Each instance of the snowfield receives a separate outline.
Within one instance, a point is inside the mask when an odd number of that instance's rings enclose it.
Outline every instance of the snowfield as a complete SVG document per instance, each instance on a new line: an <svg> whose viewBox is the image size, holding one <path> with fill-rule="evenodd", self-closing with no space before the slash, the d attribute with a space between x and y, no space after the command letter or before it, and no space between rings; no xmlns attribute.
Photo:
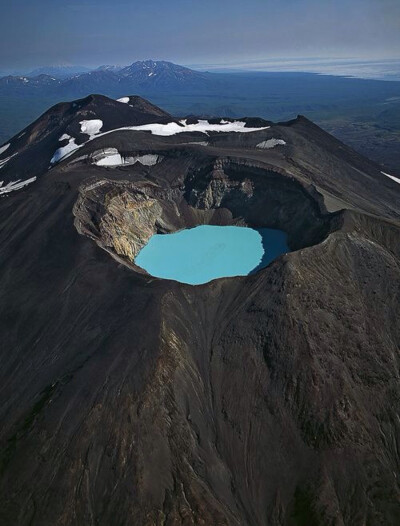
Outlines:
<svg viewBox="0 0 400 526"><path fill-rule="evenodd" d="M382 171L381 173L386 176L390 178L395 181L395 182L400 183L400 178L393 176Z"/></svg>
<svg viewBox="0 0 400 526"><path fill-rule="evenodd" d="M244 126L247 124L243 121L235 121L231 122L222 120L219 124L211 124L206 120L200 120L194 124L187 124L187 119L176 122L172 122L165 124L155 123L143 125L123 127L100 133L104 121L97 119L80 122L82 132L89 135L88 141L81 145L76 145L75 139L63 135L62 137L70 140L67 145L58 149L53 156L50 162L54 164L68 156L88 142L94 139L119 131L150 131L152 134L162 136L172 136L180 133L195 132L203 133L207 135L210 132L228 132L249 133L269 129L269 126L253 128Z"/></svg>
<svg viewBox="0 0 400 526"><path fill-rule="evenodd" d="M224 121L218 124L211 124L206 120L199 120L198 123L192 124L187 124L187 119L179 121L179 123L173 122L165 124L156 123L118 128L96 135L99 137L117 131L150 131L152 134L162 136L170 136L186 132L199 132L208 135L209 132L230 132L249 133L264 130L270 128L270 126L254 128L245 127L246 123L242 121L236 121L232 122Z"/></svg>
<svg viewBox="0 0 400 526"><path fill-rule="evenodd" d="M17 153L14 153L14 154L2 160L0 160L0 169L4 167L8 162L10 159L17 155Z"/></svg>
<svg viewBox="0 0 400 526"><path fill-rule="evenodd" d="M266 149L270 149L275 147L279 145L286 145L286 143L284 140L280 139L271 138L271 139L264 141L256 145L257 148Z"/></svg>
<svg viewBox="0 0 400 526"><path fill-rule="evenodd" d="M66 137L69 137L69 141L67 145L64 146L57 149L52 158L50 161L51 164L55 164L65 157L72 154L75 151L79 149L79 148L84 145L77 145L75 142L75 138L72 138L68 136L65 137L64 135L58 140L64 140L68 138Z"/></svg>
<svg viewBox="0 0 400 526"><path fill-rule="evenodd" d="M124 103L129 103L130 99L129 97L123 97L118 99L117 98L117 102Z"/></svg>
<svg viewBox="0 0 400 526"><path fill-rule="evenodd" d="M84 120L80 122L81 128L81 132L86 134L90 136L90 138L100 133L100 131L103 126L103 121L99 119L94 119L92 120Z"/></svg>
<svg viewBox="0 0 400 526"><path fill-rule="evenodd" d="M70 135L64 133L59 139L60 142L66 140L70 141L64 146L57 149L50 161L51 164L55 164L71 154L80 148L86 143L79 145L76 144L76 139L71 137ZM93 139L98 136L101 129L103 125L103 121L99 119L95 119L91 120L85 120L80 122L81 128L81 132L90 136L87 142Z"/></svg>
<svg viewBox="0 0 400 526"><path fill-rule="evenodd" d="M159 160L159 156L155 154L147 154L139 156L127 157L122 156L117 149L113 148L109 148L97 153L93 157L94 163L98 166L106 166L111 167L126 166L133 165L138 162L143 165L147 166L151 166L156 164Z"/></svg>
<svg viewBox="0 0 400 526"><path fill-rule="evenodd" d="M124 164L124 161L118 150L114 149L115 148L111 148L106 151L105 151L103 156L99 156L99 158L93 162L98 166L120 166Z"/></svg>
<svg viewBox="0 0 400 526"><path fill-rule="evenodd" d="M36 176L31 178L24 181L19 180L8 183L7 185L3 187L3 181L0 181L0 195L3 195L22 188L30 184L36 180Z"/></svg>
<svg viewBox="0 0 400 526"><path fill-rule="evenodd" d="M224 121L219 124L211 124L206 120L199 120L198 123L192 124L187 124L187 120L180 120L180 124L173 122L165 124L150 124L126 128L127 129L142 131L150 131L153 135L168 136L175 135L175 134L187 132L198 132L206 134L213 131L216 132L239 132L246 133L263 130L270 127L252 128L245 128L245 122L239 121L230 122Z"/></svg>
<svg viewBox="0 0 400 526"><path fill-rule="evenodd" d="M162 157L157 155L158 154L147 154L145 155L133 157L128 157L124 159L129 162L127 163L134 164L137 162L145 166L152 166L156 164L161 160L162 160Z"/></svg>

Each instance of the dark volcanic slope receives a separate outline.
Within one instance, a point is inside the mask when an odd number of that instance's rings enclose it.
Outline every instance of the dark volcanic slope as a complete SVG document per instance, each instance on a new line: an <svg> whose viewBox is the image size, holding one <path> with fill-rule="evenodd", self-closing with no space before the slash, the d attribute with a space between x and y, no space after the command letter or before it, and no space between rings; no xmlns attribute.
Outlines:
<svg viewBox="0 0 400 526"><path fill-rule="evenodd" d="M69 140L61 138L72 135L78 146L88 139L88 134L82 132L81 122L88 120L102 120L101 132L134 124L140 125L157 122L168 122L174 120L169 114L147 101L136 96L129 98L129 103L122 103L100 95L91 95L85 98L73 102L61 103L51 108L23 131L8 142L9 146L0 156L1 179L6 183L16 178L16 173L20 179L41 175L46 171L56 150L66 144ZM1 167L1 161L9 157L9 160L5 166Z"/></svg>
<svg viewBox="0 0 400 526"><path fill-rule="evenodd" d="M105 131L120 127L174 120L139 98L126 104L95 96L72 104L56 106L11 142L0 158L16 154L1 170L7 184L21 178L38 178L23 189L12 191L0 198L0 326L2 335L0 381L0 524L18 526L202 525L263 526L392 526L399 524L399 447L400 185L380 172L381 168L340 143L304 118L249 133L189 132L164 137L145 131L116 131L87 140L79 126L82 119L102 119ZM292 251L252 276L219 280L197 287L152 278L133 264L134 255L154 232L166 232L203 223L279 227L288 232ZM82 147L48 169L62 134L73 136ZM117 153L126 164L115 168L95 164ZM246 127L267 127L268 122L249 119Z"/></svg>

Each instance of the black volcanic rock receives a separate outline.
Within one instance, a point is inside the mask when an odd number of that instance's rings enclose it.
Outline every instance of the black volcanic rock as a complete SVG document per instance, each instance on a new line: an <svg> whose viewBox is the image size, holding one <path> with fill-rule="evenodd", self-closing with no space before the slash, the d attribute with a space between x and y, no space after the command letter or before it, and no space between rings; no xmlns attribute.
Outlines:
<svg viewBox="0 0 400 526"><path fill-rule="evenodd" d="M127 126L148 124L155 122L169 122L174 120L168 113L137 96L130 97L130 104L125 104L100 95L91 95L86 98L71 102L60 103L51 108L23 131L9 141L10 146L0 157L0 163L3 158L12 157L2 169L1 176L4 182L14 181L16 173L24 178L39 176L46 171L56 150L69 141L60 142L61 138L66 135L75 139L78 145L82 144L88 139L88 135L82 132L81 121L97 119L102 121L101 132L106 132L110 130Z"/></svg>
<svg viewBox="0 0 400 526"><path fill-rule="evenodd" d="M133 108L151 117L155 116L159 118L166 118L170 120L174 120L173 119L170 114L169 114L164 110L158 107L147 100L139 96L135 95L133 96L129 96L129 100L128 105ZM157 120L161 123L162 121Z"/></svg>
<svg viewBox="0 0 400 526"><path fill-rule="evenodd" d="M250 133L182 133L163 137L144 131L115 131L89 140L81 134L81 149L47 170L60 134L78 132L82 118L102 119L106 130L143 123L172 122L172 118L144 100L130 96L128 104L95 96L55 106L12 141L0 158L17 153L3 169L11 180L22 168L37 181L0 199L0 327L2 332L0 382L0 524L17 526L96 525L362 526L399 524L399 444L400 185L381 173L380 168L302 117ZM133 257L153 232L166 233L204 223L285 229L292 250L252 276L218 279L200 287L153 278L134 265ZM157 155L158 163L109 168L93 164L95 153L113 148L125 156ZM265 121L245 119L247 126L269 126ZM259 146L273 139L282 141L271 148Z"/></svg>

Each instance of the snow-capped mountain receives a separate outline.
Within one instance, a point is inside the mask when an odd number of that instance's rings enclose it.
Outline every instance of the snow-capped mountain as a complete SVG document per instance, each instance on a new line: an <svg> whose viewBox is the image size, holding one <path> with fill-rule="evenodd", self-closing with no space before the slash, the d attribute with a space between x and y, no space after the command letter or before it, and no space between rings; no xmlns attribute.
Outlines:
<svg viewBox="0 0 400 526"><path fill-rule="evenodd" d="M42 94L54 93L62 97L73 97L95 92L120 92L130 93L143 89L150 91L154 89L190 90L211 87L217 82L217 76L207 73L201 73L179 65L164 61L145 60L135 62L129 66L124 67L108 65L101 66L95 70L64 75L60 74L59 68L53 68L57 74L51 75L52 68L43 68L34 71L35 75L21 76L9 76L0 78L0 94L12 94L15 87L22 87L28 95L35 87L40 86L47 89ZM62 73L66 73L66 69L62 69ZM38 76L37 72L41 72Z"/></svg>
<svg viewBox="0 0 400 526"><path fill-rule="evenodd" d="M165 61L145 60L147 61L137 61L119 71L119 75L127 81L132 83L141 85L146 84L147 86L152 85L164 85L170 87L174 86L179 87L191 86L197 83L203 83L211 80L208 74L198 72L188 68Z"/></svg>

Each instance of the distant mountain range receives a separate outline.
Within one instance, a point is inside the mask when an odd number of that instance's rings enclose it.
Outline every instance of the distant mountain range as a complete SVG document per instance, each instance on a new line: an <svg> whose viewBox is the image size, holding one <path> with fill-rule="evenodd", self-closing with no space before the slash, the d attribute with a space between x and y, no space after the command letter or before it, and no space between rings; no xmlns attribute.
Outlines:
<svg viewBox="0 0 400 526"><path fill-rule="evenodd" d="M0 78L0 143L6 141L45 111L48 107L61 101L70 101L96 93L116 99L129 95L140 95L165 108L173 115L180 117L195 115L207 118L221 115L232 118L259 115L268 120L282 121L294 118L298 114L303 114L312 119L325 129L360 152L385 165L388 170L397 168L400 164L400 82L389 82L294 72L240 72L232 73L202 72L166 61L143 60L134 62L130 66L106 64L92 70L78 66L58 66L36 69L25 75L19 74L8 75Z"/></svg>
<svg viewBox="0 0 400 526"><path fill-rule="evenodd" d="M218 75L198 72L185 67L164 61L145 60L147 61L138 61L126 67L109 65L101 66L95 70L79 71L75 68L61 67L40 68L33 71L28 75L10 75L0 78L0 95L15 94L15 90L22 91L27 94L41 90L41 95L59 93L60 96L85 94L93 92L114 89L124 89L128 92L135 92L138 88L155 89L198 89L212 86L216 81Z"/></svg>
<svg viewBox="0 0 400 526"><path fill-rule="evenodd" d="M67 78L74 75L81 74L89 72L92 68L81 66L66 66L62 65L60 66L52 66L36 68L27 74L28 77L35 77L43 74L62 79Z"/></svg>

